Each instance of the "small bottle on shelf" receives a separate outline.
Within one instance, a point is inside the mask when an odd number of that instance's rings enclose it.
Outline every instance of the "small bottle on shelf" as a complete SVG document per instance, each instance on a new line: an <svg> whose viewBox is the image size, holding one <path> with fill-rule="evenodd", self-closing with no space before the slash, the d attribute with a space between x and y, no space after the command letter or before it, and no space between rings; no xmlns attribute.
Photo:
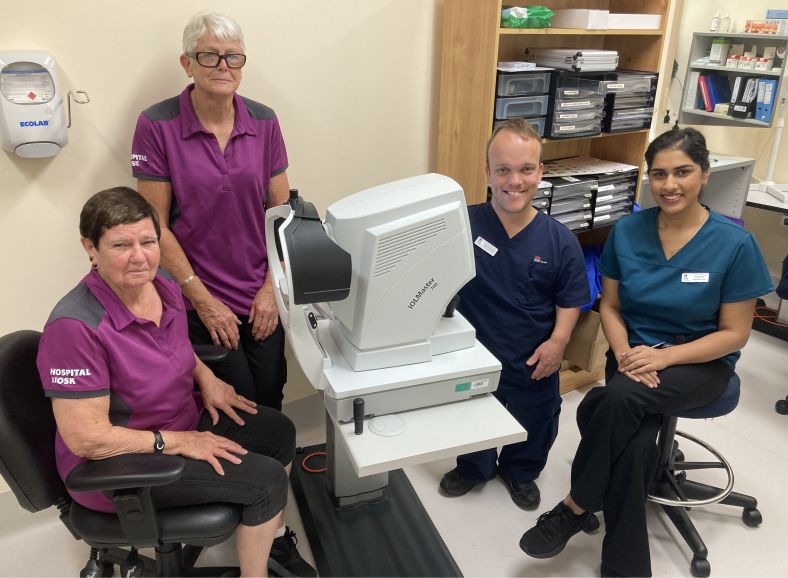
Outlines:
<svg viewBox="0 0 788 578"><path fill-rule="evenodd" d="M721 16L721 12L717 11L711 21L709 30L712 32L717 32L719 28L720 24Z"/></svg>
<svg viewBox="0 0 788 578"><path fill-rule="evenodd" d="M721 18L719 23L719 27L718 32L729 32L731 25L731 20L729 16L728 12L724 12Z"/></svg>

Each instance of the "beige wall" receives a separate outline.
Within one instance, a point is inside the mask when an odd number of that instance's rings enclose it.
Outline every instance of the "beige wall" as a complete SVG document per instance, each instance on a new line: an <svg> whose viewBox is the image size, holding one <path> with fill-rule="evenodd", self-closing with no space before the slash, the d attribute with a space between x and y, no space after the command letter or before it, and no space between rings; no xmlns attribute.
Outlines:
<svg viewBox="0 0 788 578"><path fill-rule="evenodd" d="M2 271L0 334L23 328L41 328L54 303L86 273L88 262L79 244L77 228L79 208L92 193L115 184L133 184L129 165L130 143L137 116L144 107L180 92L187 80L178 62L183 25L194 12L217 8L236 18L244 29L248 58L240 93L273 107L280 118L289 154L291 184L322 210L331 202L372 185L427 172L433 164L436 108L438 21L436 0L243 1L139 0L128 2L43 0L7 4L0 19L0 50L37 49L49 51L58 62L63 90L87 90L91 103L72 106L73 122L69 143L56 158L30 161L0 150L0 267ZM290 365L289 400L311 392L294 360Z"/></svg>
<svg viewBox="0 0 788 578"><path fill-rule="evenodd" d="M745 3L735 0L719 0L714 2L686 0L680 17L676 56L679 66L678 77L684 82L693 32L708 31L711 19L717 10L728 11L732 21L732 32L743 31L745 20L752 18L764 18L767 9L777 7L774 2L767 0L751 0ZM766 128L738 128L697 126L706 136L709 147L713 152L756 159L754 177L765 178L775 130ZM771 272L775 276L780 275L782 262L788 250L788 229L779 225L778 213L747 207L744 212L745 227L756 235ZM784 132L774 173L774 181L788 183L788 132ZM669 110L679 111L681 88L675 79L670 91ZM658 111L658 117L664 116L664 111Z"/></svg>

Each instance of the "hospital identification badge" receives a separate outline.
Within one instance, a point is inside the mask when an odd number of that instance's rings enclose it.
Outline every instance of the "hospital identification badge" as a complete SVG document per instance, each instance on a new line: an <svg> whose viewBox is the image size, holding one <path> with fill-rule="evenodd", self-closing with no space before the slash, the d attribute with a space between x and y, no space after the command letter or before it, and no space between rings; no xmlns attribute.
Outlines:
<svg viewBox="0 0 788 578"><path fill-rule="evenodd" d="M498 250L496 247L484 239L480 236L475 240L474 244L479 247L491 256L495 256Z"/></svg>
<svg viewBox="0 0 788 578"><path fill-rule="evenodd" d="M709 283L709 273L690 272L688 273L682 273L681 278L682 283Z"/></svg>

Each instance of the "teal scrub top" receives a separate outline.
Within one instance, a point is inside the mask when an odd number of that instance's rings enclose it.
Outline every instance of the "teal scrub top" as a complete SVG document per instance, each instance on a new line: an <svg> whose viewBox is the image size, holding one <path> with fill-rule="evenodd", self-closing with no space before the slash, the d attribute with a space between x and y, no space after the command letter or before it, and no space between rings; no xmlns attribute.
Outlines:
<svg viewBox="0 0 788 578"><path fill-rule="evenodd" d="M769 273L754 236L714 211L692 239L670 259L666 259L659 238L657 224L658 207L624 217L613 226L602 253L600 269L604 276L618 281L622 317L627 327L630 346L665 344L672 345L692 341L718 330L720 305L747 300L769 293L773 288ZM733 368L740 355L738 351L721 358Z"/></svg>

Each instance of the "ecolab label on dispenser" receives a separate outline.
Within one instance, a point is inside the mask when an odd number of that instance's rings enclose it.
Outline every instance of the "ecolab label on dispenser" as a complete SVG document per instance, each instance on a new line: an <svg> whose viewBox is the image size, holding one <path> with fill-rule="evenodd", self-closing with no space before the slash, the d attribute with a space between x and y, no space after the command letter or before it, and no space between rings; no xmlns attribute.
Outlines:
<svg viewBox="0 0 788 578"><path fill-rule="evenodd" d="M48 126L50 121L46 120L38 120L36 121L23 121L19 122L20 127L27 127L44 126Z"/></svg>

